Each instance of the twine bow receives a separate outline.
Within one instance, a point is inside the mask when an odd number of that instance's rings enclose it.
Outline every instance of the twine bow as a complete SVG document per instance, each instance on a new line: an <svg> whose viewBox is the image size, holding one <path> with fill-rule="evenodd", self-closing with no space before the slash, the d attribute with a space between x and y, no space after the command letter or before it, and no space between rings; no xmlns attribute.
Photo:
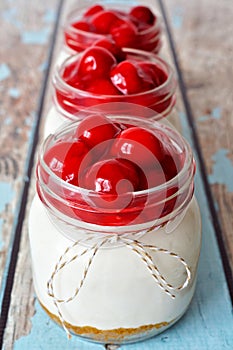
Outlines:
<svg viewBox="0 0 233 350"><path fill-rule="evenodd" d="M63 252L55 266L50 278L47 283L47 293L52 299L57 310L60 321L67 335L68 339L70 339L71 335L68 329L67 329L60 305L66 303L68 303L76 298L82 287L85 281L90 268L99 249L105 245L118 241L136 253L149 271L159 287L173 299L176 297L174 293L180 291L186 287L187 287L191 279L191 272L185 260L177 254L168 250L152 245L146 244L130 237L126 234L118 235L106 235L108 236L99 235L97 240L97 235L88 234L88 237L76 241ZM54 288L55 276L68 265L88 253L91 253L88 259L80 281L73 294L69 297L64 299L57 297ZM178 287L174 286L167 281L153 261L152 257L149 253L149 251L163 253L179 261L184 266L186 273L186 280ZM79 245L90 245L82 251L70 257L69 256L73 249Z"/></svg>

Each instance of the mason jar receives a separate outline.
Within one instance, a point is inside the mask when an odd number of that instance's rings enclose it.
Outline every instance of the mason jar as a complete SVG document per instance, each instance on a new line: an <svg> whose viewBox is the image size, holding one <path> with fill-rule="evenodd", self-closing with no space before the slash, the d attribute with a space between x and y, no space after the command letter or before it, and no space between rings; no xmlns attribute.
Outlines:
<svg viewBox="0 0 233 350"><path fill-rule="evenodd" d="M80 122L68 123L46 139L40 150L37 166L37 193L32 203L29 218L29 234L34 286L38 300L49 317L62 326L69 337L74 334L95 342L120 344L142 340L159 334L178 321L189 307L195 290L197 269L201 243L201 222L199 208L194 195L194 184L195 164L191 148L185 139L166 123L124 116L108 118L119 124L142 127L159 136L166 146L174 148L174 158L179 160L178 174L173 178L147 190L119 194L120 204L126 200L128 204L121 207L109 205L101 201L97 192L65 182L53 172L45 161L45 155L51 147L62 141L76 139L75 131Z"/></svg>

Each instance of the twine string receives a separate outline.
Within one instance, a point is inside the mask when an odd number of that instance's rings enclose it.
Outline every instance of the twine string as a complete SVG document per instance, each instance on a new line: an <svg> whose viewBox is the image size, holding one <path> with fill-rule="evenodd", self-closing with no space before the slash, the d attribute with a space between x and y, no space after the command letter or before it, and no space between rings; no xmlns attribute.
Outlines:
<svg viewBox="0 0 233 350"><path fill-rule="evenodd" d="M136 253L143 262L149 271L159 287L167 294L174 299L175 297L168 288L166 288L167 283L164 278L161 278L161 274L158 268L154 263L152 258L148 252L149 251L145 250L144 245L139 243L140 242L125 242L126 246ZM165 284L163 283L165 280Z"/></svg>
<svg viewBox="0 0 233 350"><path fill-rule="evenodd" d="M63 254L59 258L58 262L57 262L53 271L50 278L47 283L47 293L53 300L55 307L56 307L61 324L67 335L68 339L70 339L71 335L65 324L65 320L63 316L61 311L60 304L64 303L68 303L74 299L78 294L82 287L85 281L91 265L97 252L102 245L106 243L107 239L106 239L101 242L99 242L92 246L85 249L81 252L75 255L71 258L65 261L64 261L67 254L71 252L77 245L84 244L93 239L92 235L90 237L76 241L71 246L67 247ZM63 269L71 263L76 260L88 253L91 253L86 265L81 279L73 294L69 297L65 299L63 298L56 297L54 290L54 286L55 278L59 271Z"/></svg>
<svg viewBox="0 0 233 350"><path fill-rule="evenodd" d="M180 285L176 287L170 284L166 281L161 273L160 273L158 267L157 269L160 274L160 277L164 284L170 289L175 291L179 291L187 287L191 279L191 272L189 267L185 260L177 254L168 250L164 249L165 248L160 248L156 246L148 245L144 245L143 244L144 248L149 248L150 250L166 254L173 258L178 260L184 267L186 272L186 278L184 282ZM154 265L155 267L157 266L155 265Z"/></svg>
<svg viewBox="0 0 233 350"><path fill-rule="evenodd" d="M129 248L137 254L144 263L151 274L158 284L158 286L162 289L169 295L173 298L175 298L175 295L171 293L171 290L175 291L179 291L183 289L188 285L191 278L191 272L187 264L184 259L177 254L168 250L152 245L145 244L136 240L128 239L124 239L120 238ZM177 259L184 267L186 272L186 279L182 284L178 286L174 286L168 282L166 280L160 271L158 267L154 262L152 256L149 254L148 249L152 251L163 253L168 255L173 258Z"/></svg>
<svg viewBox="0 0 233 350"><path fill-rule="evenodd" d="M174 299L176 296L174 292L178 292L187 287L191 279L191 271L184 259L174 252L152 245L146 244L135 239L129 238L125 234L121 235L107 235L107 237L100 236L96 240L96 236L90 235L86 238L75 241L71 246L67 247L63 254L59 258L47 283L47 295L52 298L57 311L60 322L67 335L68 339L72 337L66 326L66 323L61 310L61 304L68 303L75 299L78 295L86 279L91 266L99 249L105 245L118 241L138 255L140 259L144 264L159 287L169 296ZM82 277L78 285L72 295L66 298L61 298L55 295L54 287L55 279L58 273L65 269L65 267L88 253L90 254L83 272ZM184 266L186 274L186 279L180 286L174 286L168 282L155 263L149 251L163 253L177 260ZM81 245L90 244L81 252L77 253L70 257L71 252L76 246Z"/></svg>

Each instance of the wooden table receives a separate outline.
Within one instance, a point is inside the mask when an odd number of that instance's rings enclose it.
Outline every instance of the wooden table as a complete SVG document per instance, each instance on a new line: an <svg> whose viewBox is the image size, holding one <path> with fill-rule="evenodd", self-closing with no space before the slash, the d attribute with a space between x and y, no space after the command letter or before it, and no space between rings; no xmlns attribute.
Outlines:
<svg viewBox="0 0 233 350"><path fill-rule="evenodd" d="M232 273L233 269L233 217L232 213L233 193L233 120L232 116L233 106L233 3L228 0L165 0L157 1L153 0L162 16L164 27L163 49L161 53L173 66L177 73L179 83L177 105L172 117L176 125L192 145L197 161L196 193L201 209L203 224L203 241L196 293L190 308L182 320L170 329L155 338L136 344L120 347L121 350L154 349L193 350L212 349L210 350L233 349L233 326L232 311L233 285ZM27 216L34 190L34 171L33 166L41 128L48 109L50 82L50 75L53 59L60 48L61 24L72 1L64 0L31 1L21 0L0 0L1 35L0 40L0 249L0 303L1 307L0 342L4 349L28 350L104 349L102 345L86 342L74 337L68 342L62 330L50 321L35 299L32 282L27 231ZM106 345L106 349L117 349L112 345Z"/></svg>

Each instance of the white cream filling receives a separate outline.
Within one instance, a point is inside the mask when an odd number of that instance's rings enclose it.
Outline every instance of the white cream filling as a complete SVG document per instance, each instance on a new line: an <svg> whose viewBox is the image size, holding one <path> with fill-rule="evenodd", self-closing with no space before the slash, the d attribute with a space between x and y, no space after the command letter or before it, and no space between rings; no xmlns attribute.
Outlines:
<svg viewBox="0 0 233 350"><path fill-rule="evenodd" d="M148 233L143 238L143 242L173 251L183 257L191 269L192 277L190 285L183 290L175 293L177 298L173 299L160 288L138 255L126 246L102 249L98 251L81 290L74 300L61 306L62 315L66 321L75 326L91 326L103 330L121 328L132 328L164 322L170 322L180 317L188 306L194 293L195 283L195 277L201 242L201 227L199 210L195 199L193 199L184 218L177 228L172 233L168 234L162 229ZM59 232L51 222L43 205L36 195L32 205L29 220L29 232L35 289L40 301L53 314L58 314L52 299L47 293L47 283L60 256L64 253L65 249L73 243ZM69 265L60 272L55 281L55 289L56 295L62 298L69 298L81 280L90 252ZM154 261L168 281L177 285L186 279L184 267L166 254L158 253L153 253ZM73 254L83 251L84 246L79 246L74 249Z"/></svg>
<svg viewBox="0 0 233 350"><path fill-rule="evenodd" d="M55 134L53 133L63 124L68 121L60 114L59 114L55 107L56 106L52 106L49 111L46 117L44 125L44 138L45 138L51 134Z"/></svg>

